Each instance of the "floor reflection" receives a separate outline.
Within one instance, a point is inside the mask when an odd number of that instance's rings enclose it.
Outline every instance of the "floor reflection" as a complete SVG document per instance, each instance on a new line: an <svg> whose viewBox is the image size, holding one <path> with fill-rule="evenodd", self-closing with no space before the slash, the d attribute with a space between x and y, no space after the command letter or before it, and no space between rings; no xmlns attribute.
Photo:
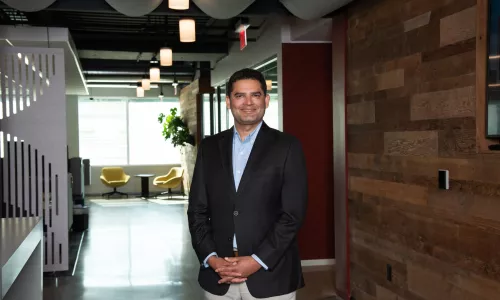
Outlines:
<svg viewBox="0 0 500 300"><path fill-rule="evenodd" d="M74 277L45 278L44 289L44 299L110 299L200 299L202 293L196 281L199 264L191 247L186 216L186 204L160 205L145 201L141 203L121 201L122 205L102 205L91 202L89 229L84 239Z"/></svg>
<svg viewBox="0 0 500 300"><path fill-rule="evenodd" d="M191 300L202 299L202 291L197 282L199 264L191 246L186 215L187 206L178 201L165 205L135 199L135 202L120 201L112 204L89 202L90 208L89 230L84 236L74 276L44 277L44 300L128 300L132 299L143 300L169 299L174 300ZM298 299L323 299L334 294L333 287L333 267L322 267L318 269L305 269L306 288L298 292Z"/></svg>

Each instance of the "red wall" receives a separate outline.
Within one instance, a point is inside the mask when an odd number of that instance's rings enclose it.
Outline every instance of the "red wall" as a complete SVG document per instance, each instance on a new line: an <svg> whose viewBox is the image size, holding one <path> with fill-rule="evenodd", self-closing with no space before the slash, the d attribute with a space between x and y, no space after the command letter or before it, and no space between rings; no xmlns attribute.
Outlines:
<svg viewBox="0 0 500 300"><path fill-rule="evenodd" d="M309 194L309 202L306 220L299 234L298 240L302 259L317 259L334 258L333 179L333 143L332 98L332 44L282 44L283 130L299 138L304 148L308 172Z"/></svg>

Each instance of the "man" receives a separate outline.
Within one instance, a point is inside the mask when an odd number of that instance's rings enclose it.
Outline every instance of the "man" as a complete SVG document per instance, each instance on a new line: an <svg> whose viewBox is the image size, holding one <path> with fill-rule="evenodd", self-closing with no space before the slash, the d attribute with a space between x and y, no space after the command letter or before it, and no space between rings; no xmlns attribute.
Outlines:
<svg viewBox="0 0 500 300"><path fill-rule="evenodd" d="M243 69L233 74L227 85L226 105L233 113L235 127L203 140L199 148L189 198L188 217L193 246L201 264L198 281L205 292L205 299L294 299L296 291L304 286L296 236L306 214L307 200L307 180L305 160L300 142L292 136L270 128L262 121L269 102L269 96L266 92L266 84L262 73L251 69Z"/></svg>

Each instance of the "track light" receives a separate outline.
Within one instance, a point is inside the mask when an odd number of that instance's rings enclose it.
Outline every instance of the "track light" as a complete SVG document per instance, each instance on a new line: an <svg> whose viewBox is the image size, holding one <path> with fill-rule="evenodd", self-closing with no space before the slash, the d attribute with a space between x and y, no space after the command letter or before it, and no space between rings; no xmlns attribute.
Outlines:
<svg viewBox="0 0 500 300"><path fill-rule="evenodd" d="M162 89L162 86L160 86L161 93L160 91L159 97L161 101L163 100L164 96Z"/></svg>

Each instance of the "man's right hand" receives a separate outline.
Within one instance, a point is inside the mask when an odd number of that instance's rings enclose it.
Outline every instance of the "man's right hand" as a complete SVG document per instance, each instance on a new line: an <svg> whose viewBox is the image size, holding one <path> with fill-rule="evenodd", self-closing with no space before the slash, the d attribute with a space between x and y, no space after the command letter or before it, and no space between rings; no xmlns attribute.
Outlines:
<svg viewBox="0 0 500 300"><path fill-rule="evenodd" d="M226 267L234 265L238 264L235 262L229 262L222 258L216 257L217 256L212 256L208 259L207 263L213 270L217 270L223 267ZM229 283L239 283L243 282L247 280L247 278L241 277L241 274L235 273L228 273L224 278L230 279Z"/></svg>

